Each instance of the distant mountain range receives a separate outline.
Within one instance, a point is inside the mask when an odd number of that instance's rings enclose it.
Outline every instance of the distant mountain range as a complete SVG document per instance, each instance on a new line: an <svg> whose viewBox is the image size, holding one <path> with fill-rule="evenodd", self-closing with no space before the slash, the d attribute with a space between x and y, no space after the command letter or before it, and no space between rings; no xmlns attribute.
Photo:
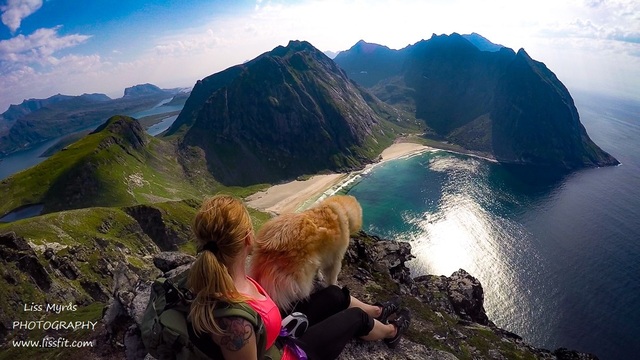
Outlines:
<svg viewBox="0 0 640 360"><path fill-rule="evenodd" d="M450 35L434 36L400 50L393 50L381 45L360 41L351 48L337 55L335 61L356 82L366 87L380 99L389 104L410 112L423 121L430 130L427 135L432 138L457 144L467 149L483 153L505 163L528 164L574 169L586 166L616 165L617 161L591 141L579 119L579 115L569 91L543 63L534 60L521 48L517 53L503 46L494 44L477 34L461 36L455 33Z"/></svg>
<svg viewBox="0 0 640 360"><path fill-rule="evenodd" d="M156 105L161 101L170 98L179 93L181 89L163 89L151 84L142 84L124 89L124 97L117 99L112 99L104 94L84 94L79 96L55 95L46 99L33 99L25 100L19 105L11 105L8 110L0 116L0 156L33 146L37 144L54 138L101 124L113 115L131 113L143 110Z"/></svg>

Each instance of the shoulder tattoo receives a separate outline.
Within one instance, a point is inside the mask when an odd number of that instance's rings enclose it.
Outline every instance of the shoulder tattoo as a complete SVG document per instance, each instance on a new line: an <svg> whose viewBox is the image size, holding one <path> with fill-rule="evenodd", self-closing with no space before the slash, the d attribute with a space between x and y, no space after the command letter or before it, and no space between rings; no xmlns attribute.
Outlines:
<svg viewBox="0 0 640 360"><path fill-rule="evenodd" d="M221 326L225 331L220 340L220 345L231 351L238 351L246 345L254 332L253 327L247 320L239 317L225 317L221 319Z"/></svg>

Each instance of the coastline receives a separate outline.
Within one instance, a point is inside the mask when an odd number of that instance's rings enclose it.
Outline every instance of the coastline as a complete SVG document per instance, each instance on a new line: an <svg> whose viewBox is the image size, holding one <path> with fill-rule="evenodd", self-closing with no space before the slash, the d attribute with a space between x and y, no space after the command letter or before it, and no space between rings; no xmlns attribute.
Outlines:
<svg viewBox="0 0 640 360"><path fill-rule="evenodd" d="M246 205L255 209L277 215L290 212L294 212L314 203L318 199L331 189L338 188L347 183L360 173L365 172L377 165L390 160L411 156L422 153L426 151L435 151L439 149L411 142L396 142L384 150L380 156L380 161L368 165L362 170L345 173L341 173L321 175L315 175L308 179L303 181L297 180L282 184L275 185L270 187L264 191L260 191L245 198Z"/></svg>

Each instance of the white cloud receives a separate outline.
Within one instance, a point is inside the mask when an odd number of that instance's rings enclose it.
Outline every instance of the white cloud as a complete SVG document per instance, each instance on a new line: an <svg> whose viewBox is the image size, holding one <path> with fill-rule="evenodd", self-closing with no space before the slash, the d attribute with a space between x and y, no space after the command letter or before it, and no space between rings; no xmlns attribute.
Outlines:
<svg viewBox="0 0 640 360"><path fill-rule="evenodd" d="M184 34L163 39L157 44L154 47L155 52L159 55L163 56L170 55L189 54L202 53L221 45L226 42L222 38L218 37L214 31L209 28L204 31L200 31L190 34Z"/></svg>
<svg viewBox="0 0 640 360"><path fill-rule="evenodd" d="M0 11L2 11L1 21L13 32L14 32L20 27L22 20L37 11L42 6L43 0L8 0L6 5L0 7Z"/></svg>
<svg viewBox="0 0 640 360"><path fill-rule="evenodd" d="M640 33L640 2L633 0L582 0L522 2L499 0L481 2L458 0L431 2L420 1L352 0L303 1L296 3L267 0L255 2L259 7L225 16L217 16L201 27L172 31L171 35L153 38L131 39L147 46L130 62L118 62L113 59L129 58L129 52L119 53L110 47L100 56L57 57L56 51L87 41L87 35L58 36L57 29L41 29L41 33L0 42L0 70L8 69L13 77L22 77L28 80L7 83L12 90L0 90L0 100L16 103L27 97L46 97L59 92L74 94L85 92L104 92L111 96L122 96L122 88L139 83L151 82L162 87L191 86L199 79L255 57L293 39L306 40L321 50L346 50L361 39L398 49L435 34L477 32L494 42L517 49L523 46L532 57L547 64L569 88L605 89L640 99L640 45L637 41ZM3 85L9 76L6 72L0 81ZM0 110L9 104L0 103Z"/></svg>
<svg viewBox="0 0 640 360"><path fill-rule="evenodd" d="M539 30L541 36L580 38L584 38L602 40L602 39L633 43L640 43L640 2L632 1L601 1L586 0L586 7L569 7L565 11L573 15L573 18L565 17L559 21L549 24Z"/></svg>
<svg viewBox="0 0 640 360"><path fill-rule="evenodd" d="M0 74L4 73L7 66L12 67L15 63L34 64L44 64L59 61L52 55L60 50L78 45L86 41L91 36L77 34L62 36L58 36L58 27L50 29L45 28L36 30L33 34L27 36L21 35L16 36L10 39L0 41Z"/></svg>
<svg viewBox="0 0 640 360"><path fill-rule="evenodd" d="M17 103L23 98L29 98L38 96L47 97L63 91L60 88L74 80L83 81L75 74L85 74L94 72L102 66L101 58L97 55L85 56L73 55L59 56L55 54L61 50L73 47L86 41L91 36L76 34L61 36L57 33L60 27L48 29L39 29L27 36L21 34L10 39L0 41L0 83L4 84L0 90L0 98L4 100L0 104L0 108L8 107L9 103Z"/></svg>

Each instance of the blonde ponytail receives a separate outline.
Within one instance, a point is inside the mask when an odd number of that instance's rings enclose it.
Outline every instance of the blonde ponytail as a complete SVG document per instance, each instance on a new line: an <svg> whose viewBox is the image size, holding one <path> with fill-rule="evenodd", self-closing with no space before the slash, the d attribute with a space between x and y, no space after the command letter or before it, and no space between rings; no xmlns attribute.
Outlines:
<svg viewBox="0 0 640 360"><path fill-rule="evenodd" d="M188 286L195 295L189 315L191 321L196 334L206 333L223 334L222 330L215 320L212 311L218 301L234 303L245 301L249 298L239 293L227 268L243 249L246 236L253 232L250 216L241 201L228 195L219 195L205 201L194 219L193 229L200 254L189 271Z"/></svg>

